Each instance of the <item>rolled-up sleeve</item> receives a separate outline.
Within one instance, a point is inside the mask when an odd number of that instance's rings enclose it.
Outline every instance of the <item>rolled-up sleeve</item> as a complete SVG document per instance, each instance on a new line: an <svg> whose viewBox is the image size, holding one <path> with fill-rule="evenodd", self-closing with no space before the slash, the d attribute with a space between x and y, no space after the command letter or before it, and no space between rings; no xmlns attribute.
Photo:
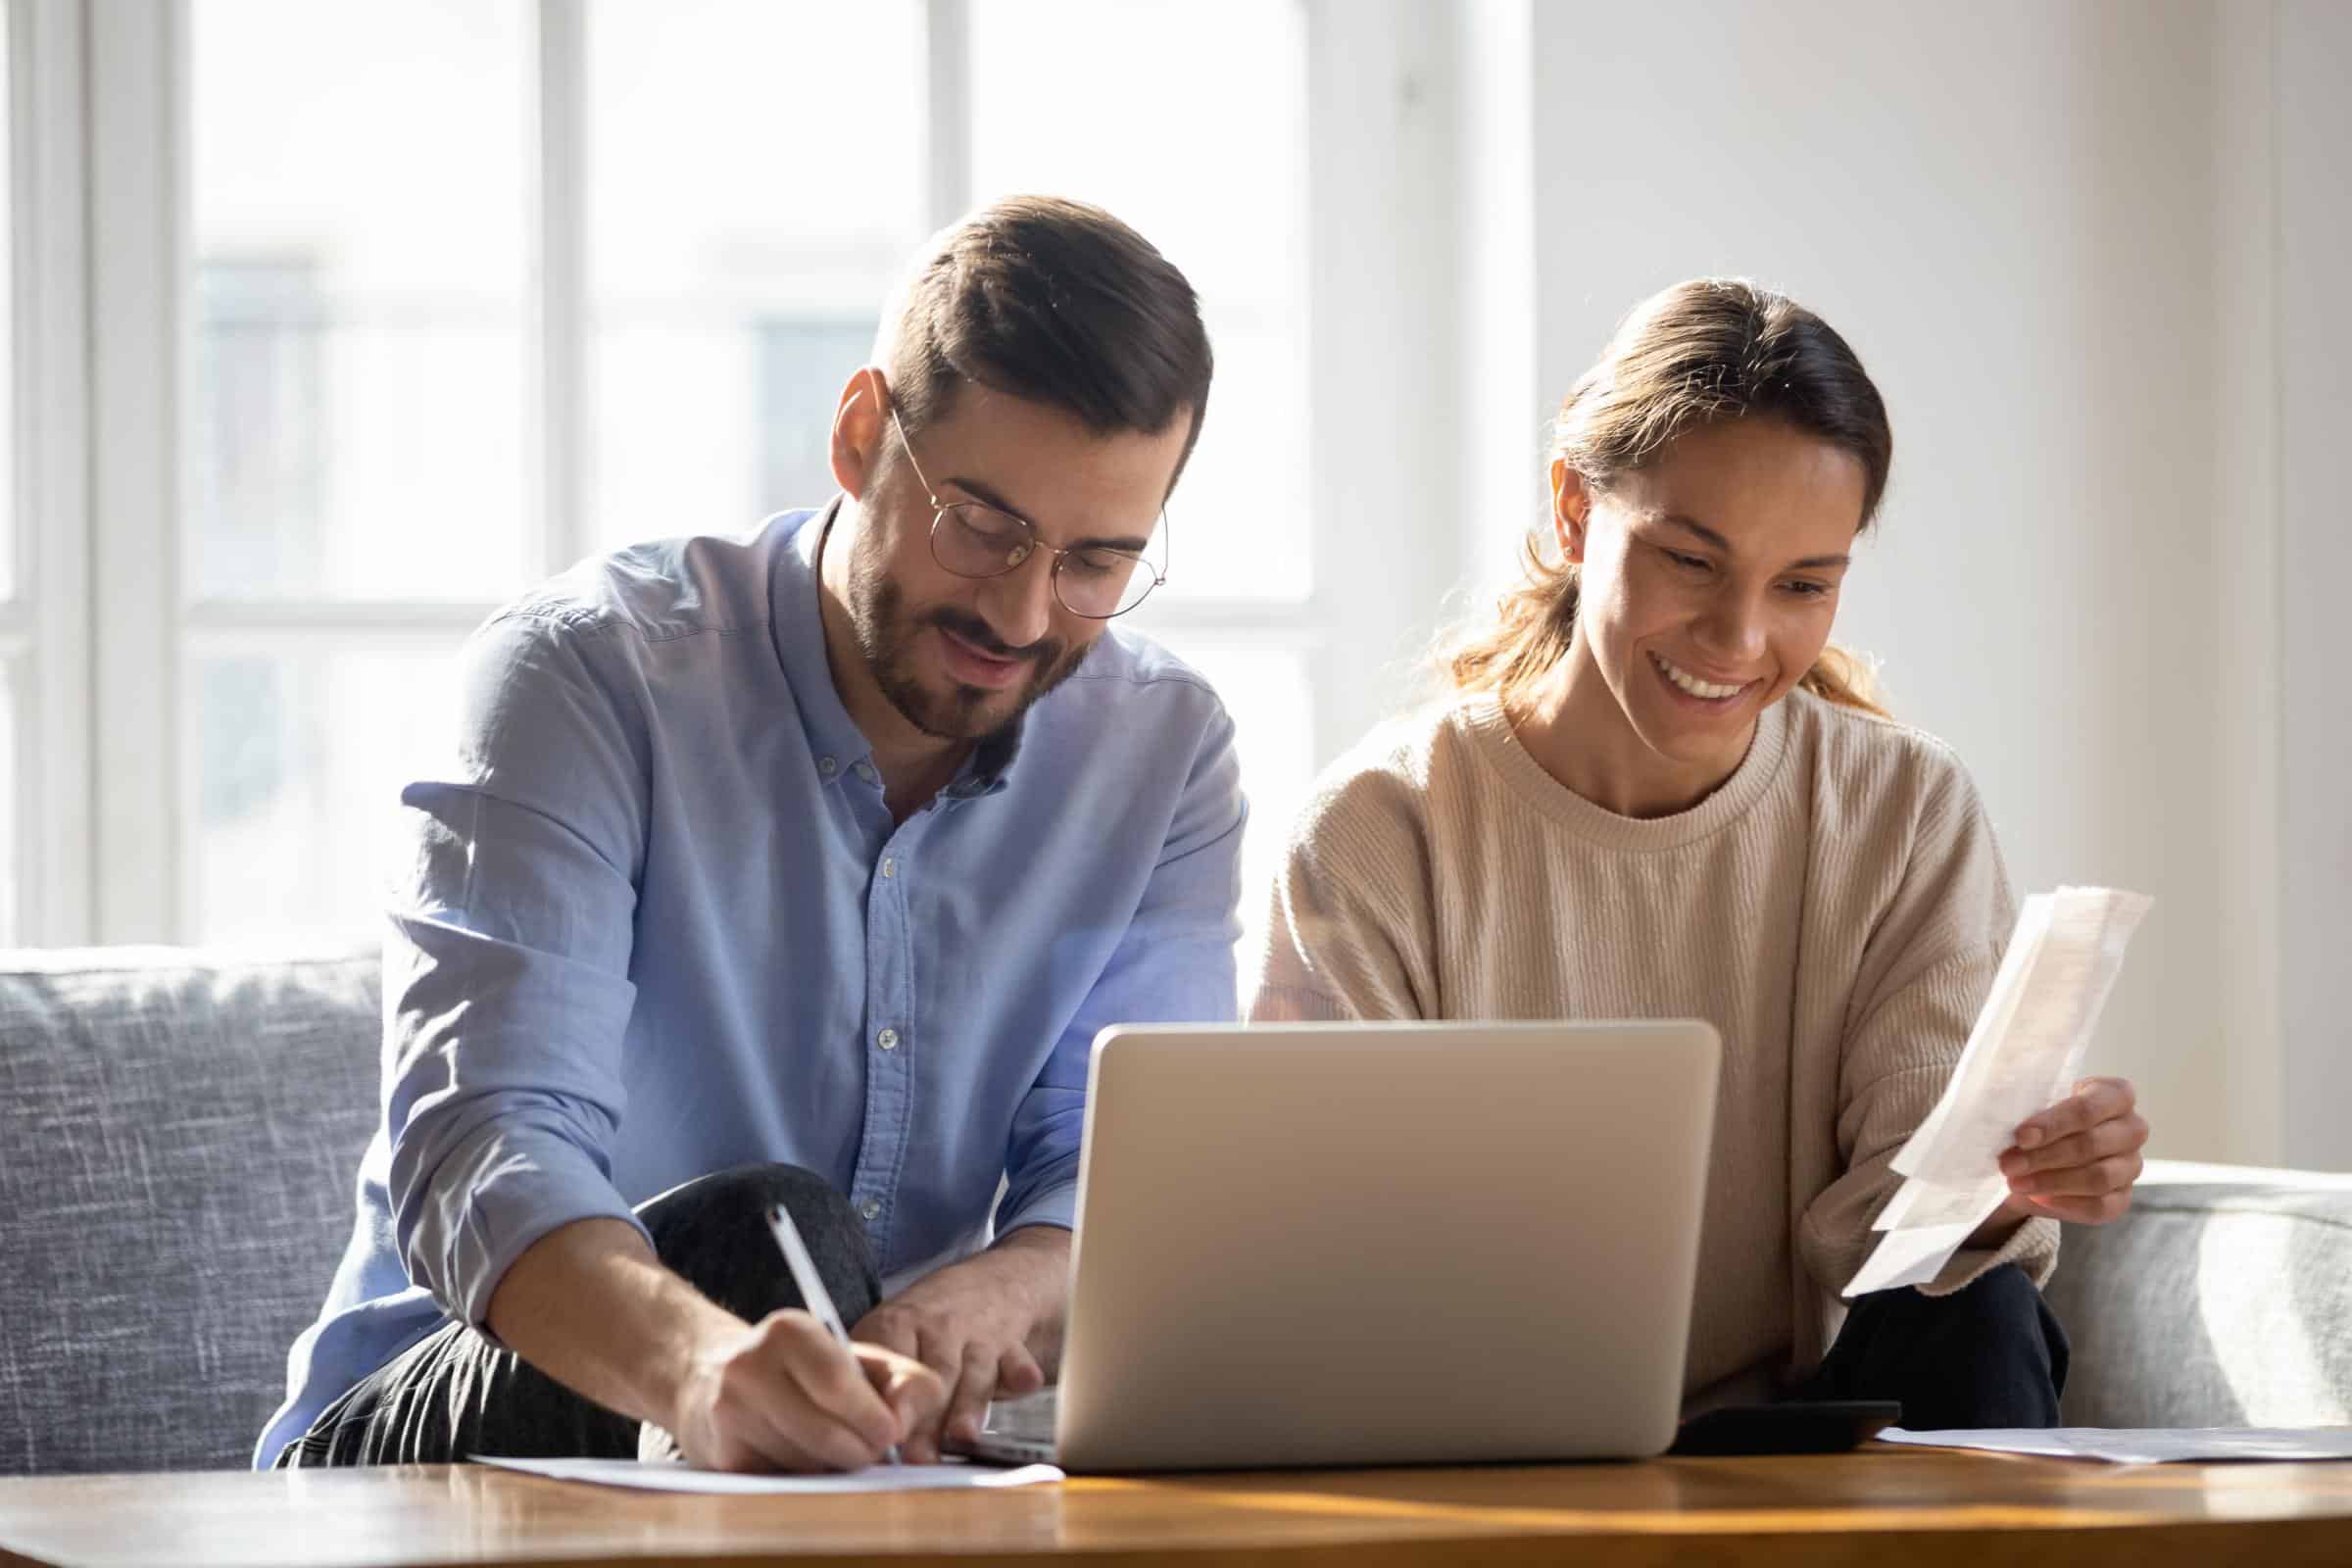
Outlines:
<svg viewBox="0 0 2352 1568"><path fill-rule="evenodd" d="M1240 858L1247 815L1231 720L1219 707L1196 751L1158 858L1131 922L1016 1110L1007 1147L1005 1193L997 1209L999 1234L1029 1224L1074 1227L1077 1178L1092 1044L1102 1027L1131 1022L1232 1022L1237 1014L1234 946L1239 937Z"/></svg>
<svg viewBox="0 0 2352 1568"><path fill-rule="evenodd" d="M548 1232L580 1218L607 1217L637 1223L611 1179L610 1147L625 1108L619 1054L635 993L628 975L647 787L643 730L618 634L558 616L512 612L477 632L466 652L456 751L445 776L413 782L402 795L407 859L395 881L386 938L385 1117L390 1150L388 1192L399 1251L410 1276L459 1320L485 1329L490 1297L515 1257Z"/></svg>
<svg viewBox="0 0 2352 1568"><path fill-rule="evenodd" d="M1877 1243L1871 1222L1902 1183L1890 1162L1941 1097L1998 963L2000 946L1988 944L1935 963L1872 1009L1845 1048L1837 1137L1843 1172L1806 1205L1797 1241L1802 1263L1825 1291L1836 1292L1851 1280ZM2017 1262L2041 1286L2054 1269L2059 1237L2057 1221L2039 1216L2023 1221L1997 1250L1963 1248L1920 1290L1931 1297L1951 1294L2000 1263Z"/></svg>
<svg viewBox="0 0 2352 1568"><path fill-rule="evenodd" d="M1989 819L1971 781L1954 763L1922 807L1901 884L1866 952L1839 1053L1836 1137L1840 1172L1805 1205L1795 1241L1803 1266L1827 1293L1841 1290L1877 1244L1872 1222L1902 1183L1892 1158L1929 1115L1948 1085L1999 965L2018 907ZM2059 1239L2057 1221L2037 1216L2021 1223L1997 1250L1962 1248L1921 1291L1932 1296L1953 1293L1995 1266L2016 1261L2040 1285L2054 1270Z"/></svg>

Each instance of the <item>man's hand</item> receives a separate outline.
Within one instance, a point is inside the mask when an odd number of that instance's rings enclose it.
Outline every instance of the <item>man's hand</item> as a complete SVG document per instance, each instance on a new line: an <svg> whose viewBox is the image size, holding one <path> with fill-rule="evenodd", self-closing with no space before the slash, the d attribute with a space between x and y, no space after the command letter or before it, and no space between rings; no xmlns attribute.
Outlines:
<svg viewBox="0 0 2352 1568"><path fill-rule="evenodd" d="M542 1372L599 1403L667 1431L689 1460L700 1466L735 1470L854 1468L871 1463L906 1433L935 1427L946 1394L937 1376L919 1364L868 1346L848 1351L805 1311L781 1311L749 1325L664 1267L633 1225L595 1217L560 1227L533 1243L510 1267L489 1303L490 1328L502 1341Z"/></svg>
<svg viewBox="0 0 2352 1568"><path fill-rule="evenodd" d="M906 1458L917 1462L935 1461L943 1443L966 1446L977 1441L991 1398L1033 1393L1046 1383L1048 1368L1057 1362L1068 1298L1069 1231L1040 1224L1011 1231L986 1251L934 1273L874 1309L853 1329L853 1337L916 1359L935 1373L947 1392L945 1406L932 1406L931 1419L905 1434Z"/></svg>
<svg viewBox="0 0 2352 1568"><path fill-rule="evenodd" d="M718 1470L852 1470L875 1463L910 1434L934 1428L947 1394L938 1376L919 1362L875 1345L858 1345L848 1350L808 1312L782 1309L702 1347L693 1356L667 1426L690 1464Z"/></svg>
<svg viewBox="0 0 2352 1568"><path fill-rule="evenodd" d="M2011 1196L1971 1240L1973 1245L1996 1246L2022 1219L2043 1215L2077 1223L2101 1224L2119 1218L2130 1208L2132 1187L2143 1168L2141 1150L2150 1135L2147 1122L2136 1113L2134 1087L2126 1079L2096 1077L2078 1080L2071 1095L2018 1126L2013 1146L1999 1156L2000 1169L2010 1182Z"/></svg>

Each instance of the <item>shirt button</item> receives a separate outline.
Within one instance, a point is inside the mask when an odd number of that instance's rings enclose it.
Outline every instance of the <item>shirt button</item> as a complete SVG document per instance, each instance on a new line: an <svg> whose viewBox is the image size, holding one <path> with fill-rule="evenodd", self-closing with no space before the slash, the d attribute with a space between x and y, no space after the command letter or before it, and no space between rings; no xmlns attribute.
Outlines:
<svg viewBox="0 0 2352 1568"><path fill-rule="evenodd" d="M898 1032L892 1028L884 1028L877 1034L876 1043L883 1052L890 1052L897 1048L900 1038Z"/></svg>
<svg viewBox="0 0 2352 1568"><path fill-rule="evenodd" d="M868 783L874 782L877 776L876 772L870 763L862 760L855 765L856 774L862 780Z"/></svg>
<svg viewBox="0 0 2352 1568"><path fill-rule="evenodd" d="M817 767L823 777L830 779L837 774L839 765L836 759L830 756L818 758Z"/></svg>
<svg viewBox="0 0 2352 1568"><path fill-rule="evenodd" d="M881 1209L881 1205L878 1200L869 1200L859 1207L859 1212L862 1218L870 1222L878 1218Z"/></svg>
<svg viewBox="0 0 2352 1568"><path fill-rule="evenodd" d="M895 858L885 858L881 863L880 874L886 879L895 878Z"/></svg>

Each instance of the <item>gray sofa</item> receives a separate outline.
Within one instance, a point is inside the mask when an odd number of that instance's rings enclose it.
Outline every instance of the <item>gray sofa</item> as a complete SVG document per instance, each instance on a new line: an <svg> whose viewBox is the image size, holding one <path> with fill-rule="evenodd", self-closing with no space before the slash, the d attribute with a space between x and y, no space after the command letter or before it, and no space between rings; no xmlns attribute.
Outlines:
<svg viewBox="0 0 2352 1568"><path fill-rule="evenodd" d="M289 959L117 949L0 954L0 1474L243 1467L256 1436L282 1396L287 1346L315 1314L353 1223L355 1171L376 1118L380 963L371 954Z"/></svg>
<svg viewBox="0 0 2352 1568"><path fill-rule="evenodd" d="M281 1392L286 1346L313 1315L350 1229L356 1162L375 1121L379 983L376 959L361 954L300 958L123 949L0 955L0 1474L239 1467ZM2099 1231L2070 1230L2052 1296L2076 1342L2067 1416L2093 1425L2341 1424L2352 1414L2352 1178L2210 1167L2157 1168L2126 1222Z"/></svg>

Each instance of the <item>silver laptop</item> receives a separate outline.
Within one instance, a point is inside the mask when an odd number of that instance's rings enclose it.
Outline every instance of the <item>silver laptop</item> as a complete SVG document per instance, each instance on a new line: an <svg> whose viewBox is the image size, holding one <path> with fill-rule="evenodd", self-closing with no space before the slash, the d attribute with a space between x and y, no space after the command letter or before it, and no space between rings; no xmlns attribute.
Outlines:
<svg viewBox="0 0 2352 1568"><path fill-rule="evenodd" d="M1110 1027L1095 1043L1080 1170L1068 1331L1056 1390L995 1407L977 1450L983 1457L1102 1471L1563 1459L1658 1454L1674 1440L1681 1396L1720 1056L1716 1032L1700 1021L1590 1023L1415 1023Z"/></svg>

